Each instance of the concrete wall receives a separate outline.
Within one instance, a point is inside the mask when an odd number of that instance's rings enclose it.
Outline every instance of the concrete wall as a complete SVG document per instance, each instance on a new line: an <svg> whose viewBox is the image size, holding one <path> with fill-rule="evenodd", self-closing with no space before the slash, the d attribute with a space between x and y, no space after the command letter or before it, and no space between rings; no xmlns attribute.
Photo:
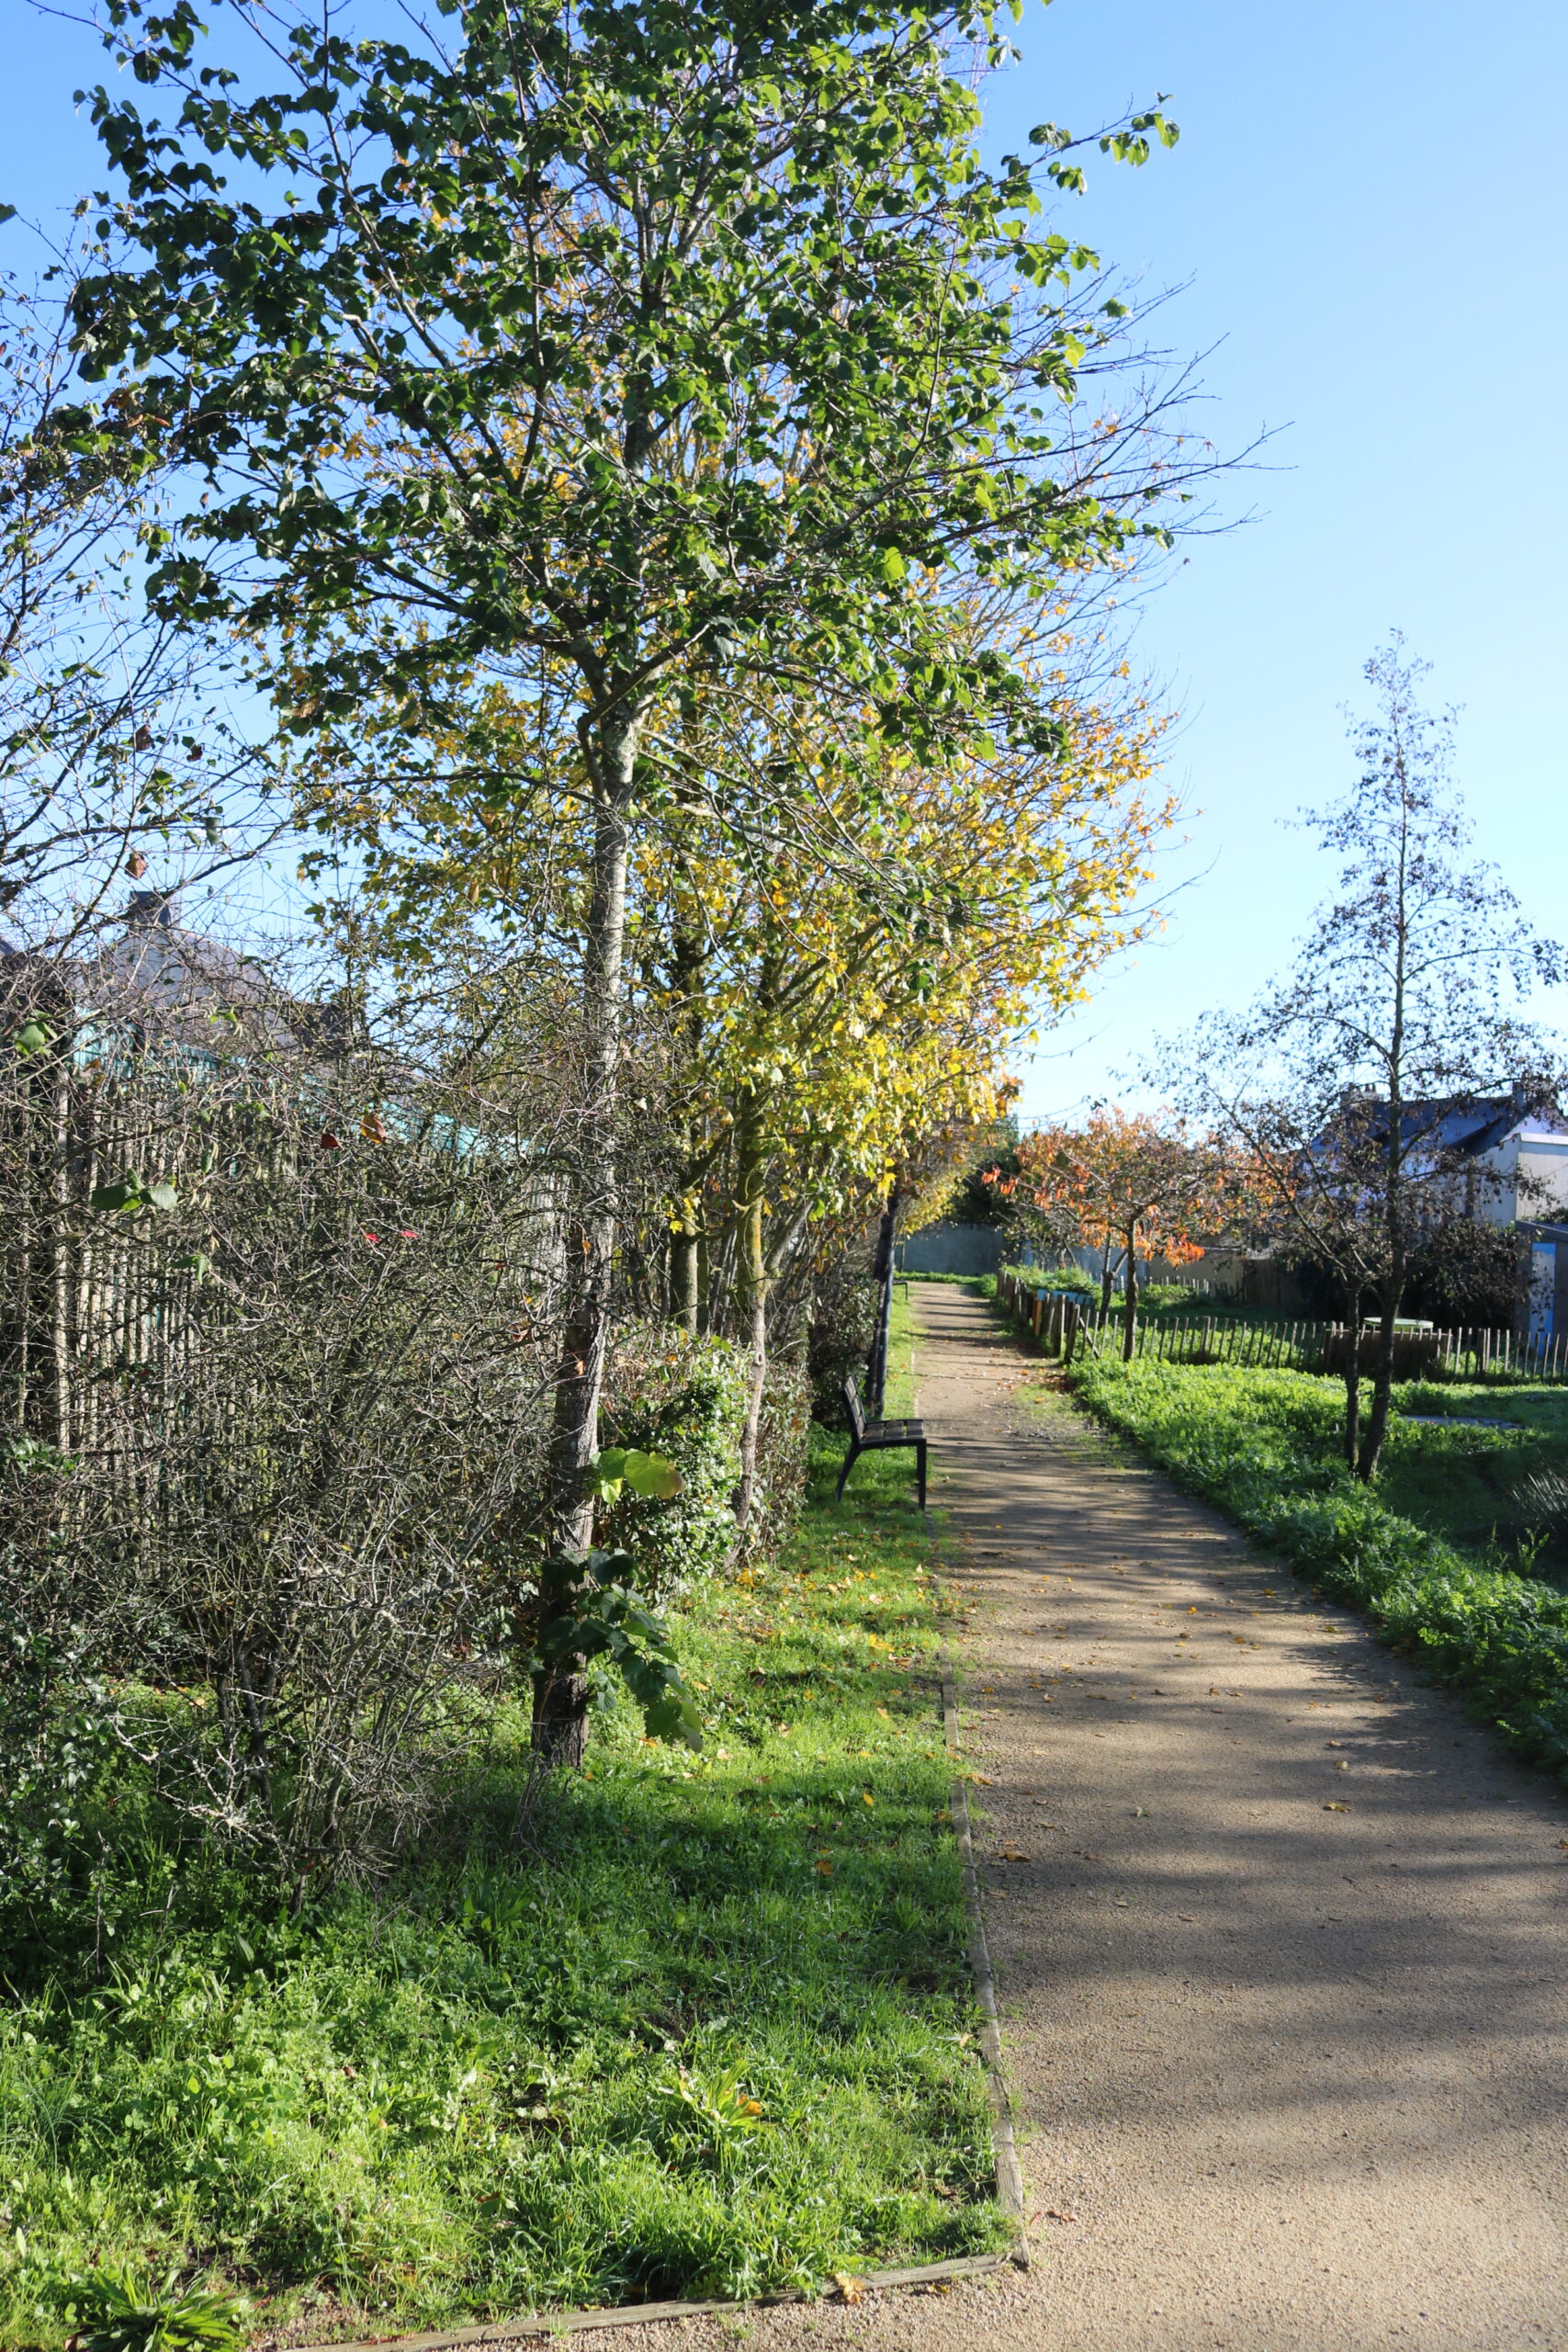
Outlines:
<svg viewBox="0 0 1568 2352"><path fill-rule="evenodd" d="M908 1273L937 1273L972 1276L996 1272L1002 1261L1002 1236L998 1228L943 1222L926 1227L899 1243L900 1271Z"/></svg>

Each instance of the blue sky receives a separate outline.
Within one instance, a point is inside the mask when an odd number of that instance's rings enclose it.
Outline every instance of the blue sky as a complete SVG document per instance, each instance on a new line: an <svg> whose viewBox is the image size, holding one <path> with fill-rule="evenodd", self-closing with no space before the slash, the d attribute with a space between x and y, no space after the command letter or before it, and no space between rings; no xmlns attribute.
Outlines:
<svg viewBox="0 0 1568 2352"><path fill-rule="evenodd" d="M1049 1038L1027 1074L1026 1110L1068 1113L1140 1056L1148 1037L1250 993L1303 929L1327 878L1308 843L1278 822L1295 807L1336 794L1352 776L1341 706L1361 699L1360 663L1394 626L1433 665L1433 701L1463 705L1456 764L1479 838L1543 931L1568 932L1562 559L1568 482L1557 451L1568 371L1568 276L1562 164L1549 125L1568 96L1568 12L1559 0L1353 0L1280 9L1239 0L1057 0L1029 7L1019 37L1024 62L987 92L996 136L1010 143L1043 115L1078 129L1163 89L1183 137L1138 173L1100 166L1072 215L1084 235L1155 288L1186 285L1166 315L1169 339L1181 350L1206 350L1204 427L1223 447L1274 427L1269 472L1235 479L1221 498L1244 525L1201 543L1145 610L1135 645L1183 715L1168 769L1190 810L1188 848L1164 863L1167 883L1182 881L1165 935L1102 981L1093 1003Z"/></svg>
<svg viewBox="0 0 1568 2352"><path fill-rule="evenodd" d="M1562 569L1568 480L1556 446L1568 372L1568 241L1554 125L1568 90L1568 12L1560 0L1318 0L1313 8L1267 8L1247 0L1026 0L1021 65L987 85L992 139L1017 147L1043 117L1085 130L1164 90L1182 141L1136 172L1097 162L1069 223L1150 290L1183 287L1164 315L1163 338L1180 353L1209 350L1199 424L1226 449L1273 428L1268 471L1235 477L1219 494L1236 527L1196 541L1141 618L1134 650L1181 713L1168 772L1188 805L1187 842L1161 863L1170 911L1167 932L1102 979L1092 1004L1048 1037L1026 1071L1025 1111L1055 1116L1110 1091L1151 1037L1247 996L1287 952L1327 880L1308 844L1279 819L1343 788L1352 774L1341 707L1359 700L1361 662L1394 626L1433 663L1432 698L1463 705L1457 766L1480 838L1543 930L1568 932ZM97 44L82 28L10 0L0 107L0 198L58 221L73 194L100 175L93 138L70 93L103 73ZM28 240L13 222L0 252L22 260Z"/></svg>

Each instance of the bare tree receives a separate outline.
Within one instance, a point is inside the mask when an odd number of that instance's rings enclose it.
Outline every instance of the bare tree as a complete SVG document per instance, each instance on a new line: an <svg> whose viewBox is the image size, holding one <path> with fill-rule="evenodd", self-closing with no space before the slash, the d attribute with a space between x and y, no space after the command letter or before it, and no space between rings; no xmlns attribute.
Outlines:
<svg viewBox="0 0 1568 2352"><path fill-rule="evenodd" d="M1215 1023L1184 1055L1193 1104L1221 1114L1269 1171L1279 1227L1337 1270L1352 1324L1369 1290L1380 1307L1371 1411L1359 1427L1358 1349L1352 1333L1348 1351L1347 1448L1362 1480L1375 1477L1387 1428L1398 1322L1413 1251L1423 1231L1452 1214L1461 1182L1485 1183L1456 1149L1455 1122L1486 1099L1541 1103L1556 1095L1556 1059L1520 1008L1530 988L1561 976L1560 949L1533 933L1495 868L1468 856L1472 831L1448 776L1453 718L1425 711L1416 695L1425 666L1407 658L1398 636L1365 665L1379 710L1353 730L1361 773L1345 798L1305 820L1341 867L1337 894L1321 910L1291 972L1238 1021Z"/></svg>
<svg viewBox="0 0 1568 2352"><path fill-rule="evenodd" d="M248 732L240 716L261 708L244 691L233 646L197 627L151 618L140 594L140 574L158 536L168 475L159 419L130 414L134 395L118 394L99 411L82 408L65 334L73 270L67 262L54 285L34 292L0 279L0 903L14 942L78 954L120 919L126 877L164 892L214 883L253 862L279 829L283 814L265 728Z"/></svg>

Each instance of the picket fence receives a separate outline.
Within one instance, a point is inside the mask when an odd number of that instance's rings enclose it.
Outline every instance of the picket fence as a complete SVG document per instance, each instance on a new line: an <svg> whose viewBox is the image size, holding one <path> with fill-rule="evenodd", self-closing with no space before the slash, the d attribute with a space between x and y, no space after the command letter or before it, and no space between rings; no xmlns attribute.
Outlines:
<svg viewBox="0 0 1568 2352"><path fill-rule="evenodd" d="M1134 1335L1135 1358L1187 1363L1228 1363L1249 1368L1287 1368L1318 1373L1343 1372L1351 1332L1346 1324L1306 1319L1247 1322L1208 1315L1171 1319L1139 1319ZM1395 1337L1395 1372L1401 1379L1428 1374L1477 1379L1509 1376L1568 1382L1568 1333L1532 1341L1498 1329L1467 1328L1453 1330L1402 1329ZM1037 1339L1045 1352L1069 1362L1077 1354L1119 1358L1123 1345L1122 1317L1066 1293L1032 1289L1010 1275L998 1276L998 1300ZM1358 1336L1362 1368L1371 1372L1376 1333L1363 1325Z"/></svg>

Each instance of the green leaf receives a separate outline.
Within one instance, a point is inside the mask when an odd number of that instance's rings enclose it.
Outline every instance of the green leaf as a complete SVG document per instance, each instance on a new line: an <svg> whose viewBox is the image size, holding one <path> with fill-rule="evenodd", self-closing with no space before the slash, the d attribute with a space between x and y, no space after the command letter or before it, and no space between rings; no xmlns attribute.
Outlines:
<svg viewBox="0 0 1568 2352"><path fill-rule="evenodd" d="M30 1019L17 1035L13 1042L17 1052L25 1056L42 1051L50 1043L49 1034L36 1019Z"/></svg>
<svg viewBox="0 0 1568 2352"><path fill-rule="evenodd" d="M161 1181L148 1189L144 1195L145 1204L164 1211L173 1210L178 1204L178 1194L174 1185L166 1181Z"/></svg>
<svg viewBox="0 0 1568 2352"><path fill-rule="evenodd" d="M142 1206L143 1190L141 1177L134 1171L128 1171L123 1177L113 1182L96 1187L90 1195L90 1207L104 1212L133 1212Z"/></svg>
<svg viewBox="0 0 1568 2352"><path fill-rule="evenodd" d="M645 1498L671 1499L682 1491L684 1482L674 1464L663 1456L632 1450L626 1453L622 1458L621 1476L635 1494Z"/></svg>

